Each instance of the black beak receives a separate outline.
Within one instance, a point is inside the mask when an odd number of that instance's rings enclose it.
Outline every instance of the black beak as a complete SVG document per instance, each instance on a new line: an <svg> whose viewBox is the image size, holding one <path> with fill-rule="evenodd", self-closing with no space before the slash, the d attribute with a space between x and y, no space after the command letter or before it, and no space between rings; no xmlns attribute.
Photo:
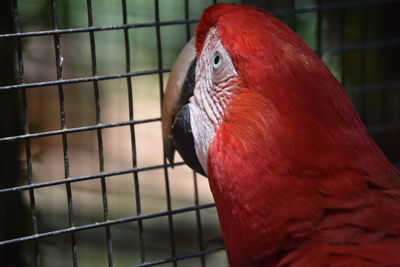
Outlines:
<svg viewBox="0 0 400 267"><path fill-rule="evenodd" d="M195 149L194 140L191 128L190 119L190 110L188 105L190 97L192 96L195 85L196 55L194 45L194 38L192 38L184 48L178 57L173 66L164 95L162 111L162 126L164 147L167 158L173 165L174 161L174 152L177 150L187 165L197 172L205 176L207 176L201 165L197 157Z"/></svg>

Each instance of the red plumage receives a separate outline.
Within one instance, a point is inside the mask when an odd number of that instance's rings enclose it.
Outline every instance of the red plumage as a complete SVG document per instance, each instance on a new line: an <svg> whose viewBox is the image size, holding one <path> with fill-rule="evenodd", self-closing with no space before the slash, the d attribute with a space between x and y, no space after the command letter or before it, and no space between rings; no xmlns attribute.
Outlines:
<svg viewBox="0 0 400 267"><path fill-rule="evenodd" d="M210 185L216 204L231 266L400 266L400 174L388 161L369 136L340 84L316 55L289 28L265 11L251 7L231 4L217 4L204 11L196 31L196 53L201 53L206 34L211 27L215 27L220 34L221 42L230 55L241 80L231 97L230 103L209 147L208 162L208 173Z"/></svg>

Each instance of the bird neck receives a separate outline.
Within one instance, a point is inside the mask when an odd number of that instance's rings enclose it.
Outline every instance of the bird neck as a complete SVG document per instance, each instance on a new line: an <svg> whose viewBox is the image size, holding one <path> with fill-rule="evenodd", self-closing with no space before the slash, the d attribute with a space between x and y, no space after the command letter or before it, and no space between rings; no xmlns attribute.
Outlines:
<svg viewBox="0 0 400 267"><path fill-rule="evenodd" d="M336 118L329 118L333 114L325 114L328 118L321 120L325 116L314 117L309 113L302 113L300 117L279 110L275 104L251 90L243 89L237 99L231 102L232 109L228 108L223 122L218 128L209 148L208 165L209 182L216 204L226 245L231 262L245 262L251 259L264 259L268 257L274 261L284 256L287 251L300 244L315 232L327 208L335 208L335 203L343 204L352 203L371 186L382 188L399 187L399 173L387 160L367 134L355 112L350 114L354 120L351 124L348 119L342 122ZM338 123L330 126L329 121Z"/></svg>

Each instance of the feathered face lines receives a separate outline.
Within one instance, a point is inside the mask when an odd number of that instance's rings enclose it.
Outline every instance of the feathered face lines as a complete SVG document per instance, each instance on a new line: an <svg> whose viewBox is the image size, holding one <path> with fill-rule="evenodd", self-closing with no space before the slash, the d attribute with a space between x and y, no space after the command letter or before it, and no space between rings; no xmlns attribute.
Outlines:
<svg viewBox="0 0 400 267"><path fill-rule="evenodd" d="M208 148L211 141L214 136L216 131L223 119L224 114L234 90L237 87L239 79L236 70L228 53L221 43L219 34L216 28L211 28L208 33L201 53L197 61L196 70L196 83L193 96L190 100L191 125L194 139L196 152L203 169L207 171L207 164Z"/></svg>

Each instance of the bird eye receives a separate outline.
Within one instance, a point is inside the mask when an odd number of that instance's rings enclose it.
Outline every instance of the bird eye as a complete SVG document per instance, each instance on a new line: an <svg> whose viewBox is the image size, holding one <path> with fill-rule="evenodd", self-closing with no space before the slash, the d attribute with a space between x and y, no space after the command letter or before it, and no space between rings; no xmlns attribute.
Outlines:
<svg viewBox="0 0 400 267"><path fill-rule="evenodd" d="M222 61L222 57L220 53L218 52L216 52L213 58L213 62L212 60L213 65L213 69L215 70L220 66Z"/></svg>

